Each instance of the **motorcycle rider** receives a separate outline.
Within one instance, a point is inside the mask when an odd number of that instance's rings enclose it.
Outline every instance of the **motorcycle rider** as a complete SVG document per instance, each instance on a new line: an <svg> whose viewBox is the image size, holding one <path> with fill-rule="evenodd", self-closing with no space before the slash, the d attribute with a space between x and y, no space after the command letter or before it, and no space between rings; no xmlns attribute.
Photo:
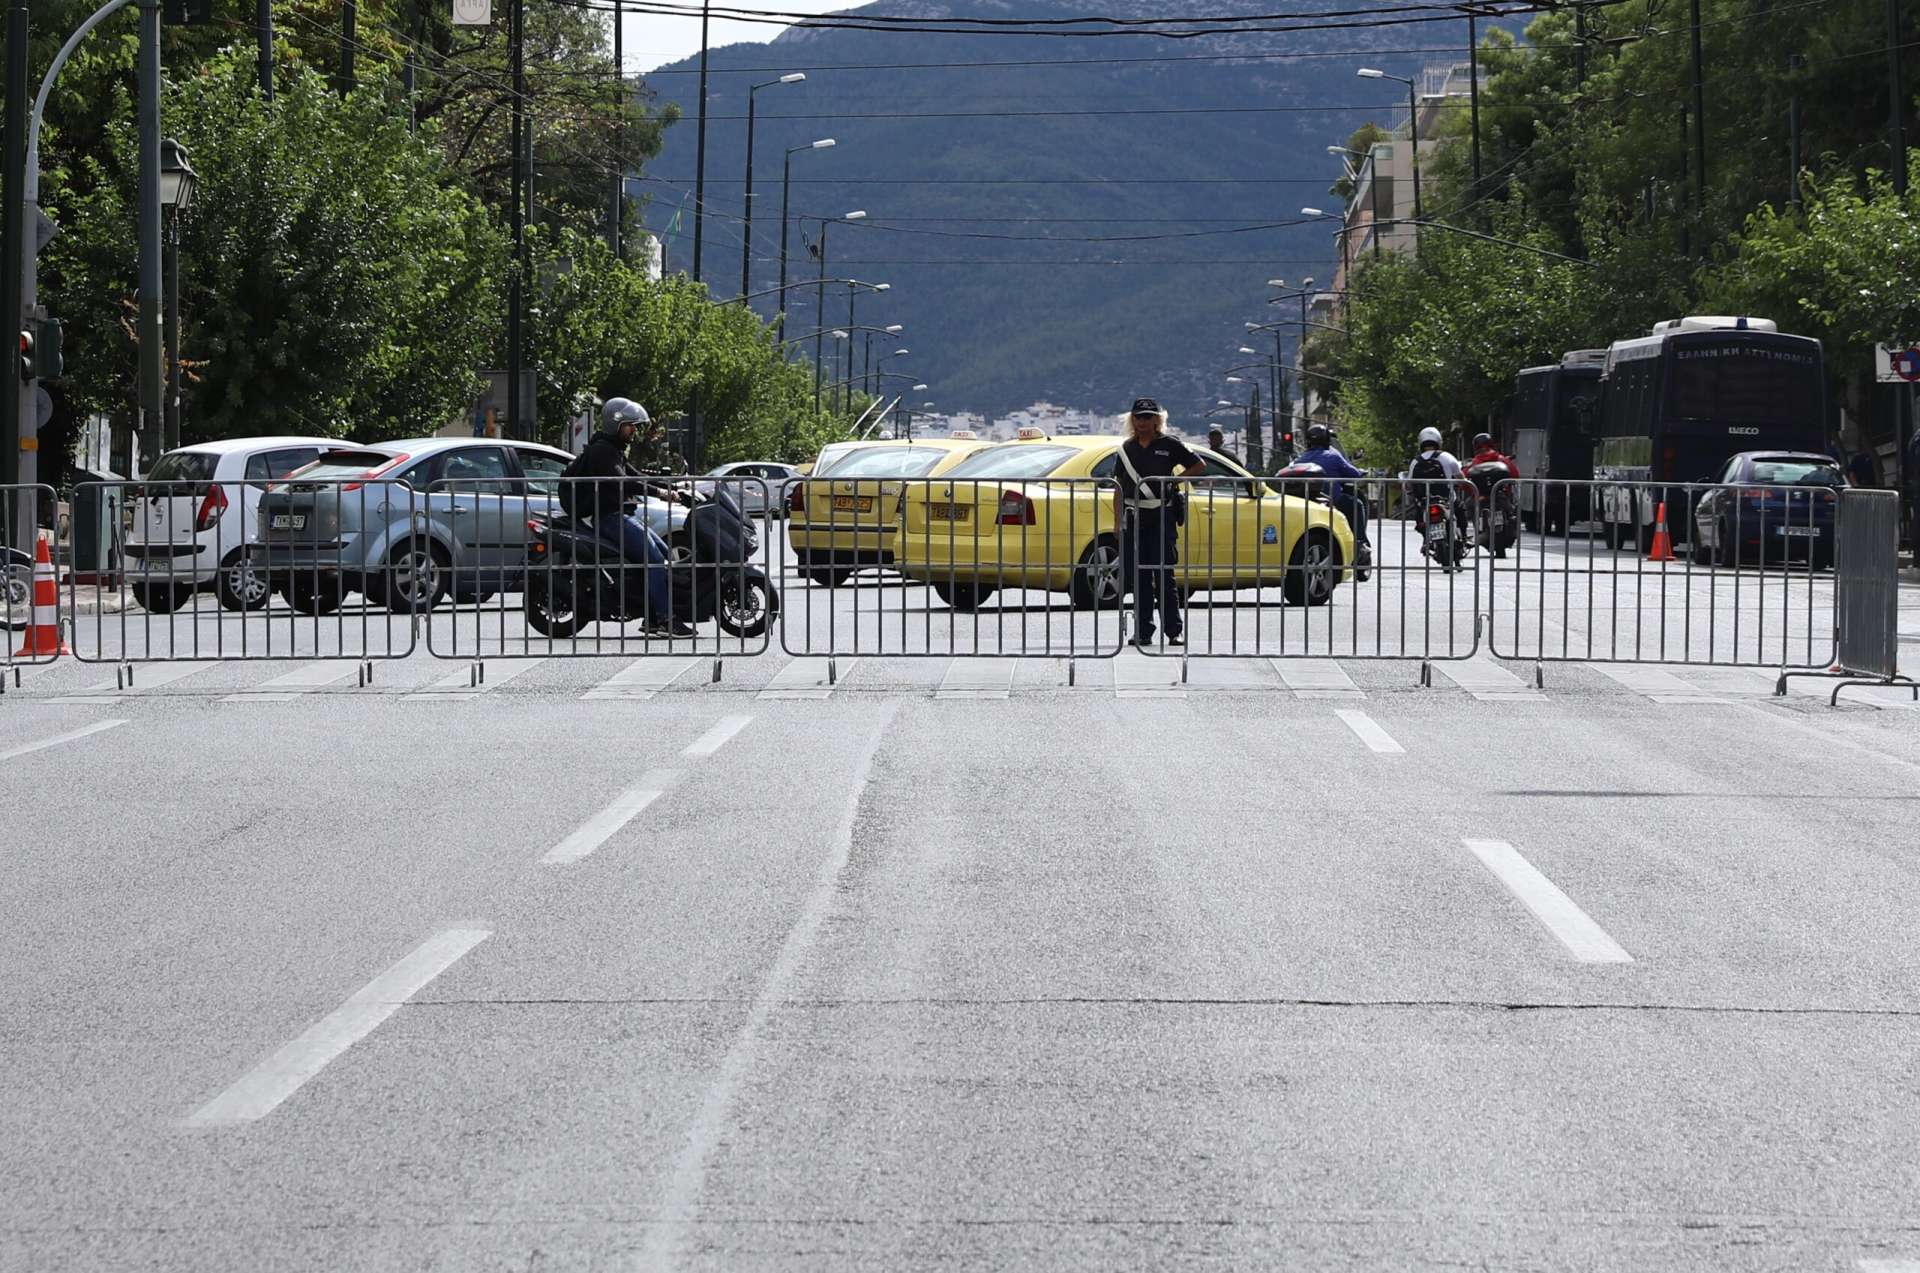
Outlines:
<svg viewBox="0 0 1920 1273"><path fill-rule="evenodd" d="M1501 463L1507 467L1512 477L1518 479L1521 475L1517 463L1511 456L1499 451L1492 436L1484 431L1473 438L1473 455L1469 462L1469 466L1485 463Z"/></svg>
<svg viewBox="0 0 1920 1273"><path fill-rule="evenodd" d="M1444 449L1442 435L1437 428L1429 426L1420 431L1417 441L1417 453L1407 476L1420 484L1416 489L1422 502L1444 498L1453 512L1462 532L1467 530L1470 511L1458 497L1464 478L1463 468L1457 458Z"/></svg>
<svg viewBox="0 0 1920 1273"><path fill-rule="evenodd" d="M1295 458L1294 464L1316 464L1332 479L1358 479L1365 476L1364 472L1352 464L1335 445L1331 429L1323 423L1313 423L1306 430L1305 439L1309 448ZM1329 502L1345 516L1353 532L1358 550L1370 552L1366 503L1354 492L1347 489L1344 482L1336 480L1328 484Z"/></svg>
<svg viewBox="0 0 1920 1273"><path fill-rule="evenodd" d="M680 503L689 502L684 492L641 478L625 459L636 433L651 424L647 411L634 401L616 396L603 404L601 426L563 476L593 479L591 500L585 509L567 508L573 516L585 516L602 540L618 545L627 561L645 564L648 616L645 633L683 639L695 635L695 629L673 620L666 544L641 518L625 516L622 507L628 499L653 495Z"/></svg>

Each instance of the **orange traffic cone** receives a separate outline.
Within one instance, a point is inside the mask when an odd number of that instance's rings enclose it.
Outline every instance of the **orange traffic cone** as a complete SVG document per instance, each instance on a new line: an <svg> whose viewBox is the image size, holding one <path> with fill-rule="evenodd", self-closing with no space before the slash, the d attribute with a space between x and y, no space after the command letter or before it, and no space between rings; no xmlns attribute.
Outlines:
<svg viewBox="0 0 1920 1273"><path fill-rule="evenodd" d="M31 624L22 645L14 654L14 658L23 658L71 654L71 649L63 640L57 612L58 588L47 545L47 538L44 532L38 537L34 574Z"/></svg>
<svg viewBox="0 0 1920 1273"><path fill-rule="evenodd" d="M1664 501L1657 504L1655 531L1648 560L1658 562L1668 562L1676 560L1666 521Z"/></svg>

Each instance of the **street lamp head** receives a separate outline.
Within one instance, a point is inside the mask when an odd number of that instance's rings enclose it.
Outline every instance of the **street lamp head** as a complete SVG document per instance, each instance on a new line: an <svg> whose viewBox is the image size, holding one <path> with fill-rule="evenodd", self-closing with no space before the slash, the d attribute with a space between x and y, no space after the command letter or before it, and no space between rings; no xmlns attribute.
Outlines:
<svg viewBox="0 0 1920 1273"><path fill-rule="evenodd" d="M777 83L786 84L804 82L808 77L803 73L792 73L780 77Z"/></svg>
<svg viewBox="0 0 1920 1273"><path fill-rule="evenodd" d="M892 351L892 356L901 356L908 355L912 352L909 348L903 347Z"/></svg>
<svg viewBox="0 0 1920 1273"><path fill-rule="evenodd" d="M1257 355L1258 351L1250 347L1244 345L1239 347L1236 352L1242 354L1253 355Z"/></svg>
<svg viewBox="0 0 1920 1273"><path fill-rule="evenodd" d="M1226 407L1230 408L1238 405L1225 399L1216 401L1216 407Z"/></svg>
<svg viewBox="0 0 1920 1273"><path fill-rule="evenodd" d="M1385 73L1379 69L1371 68L1359 68L1356 72L1357 77L1371 79L1380 79L1385 78Z"/></svg>
<svg viewBox="0 0 1920 1273"><path fill-rule="evenodd" d="M1275 278L1266 281L1266 285L1270 287L1278 288L1286 286L1285 279Z"/></svg>
<svg viewBox="0 0 1920 1273"><path fill-rule="evenodd" d="M1312 286L1315 280L1312 276L1307 276L1301 280L1303 288Z"/></svg>
<svg viewBox="0 0 1920 1273"><path fill-rule="evenodd" d="M811 143L809 148L818 150L832 148L837 144L835 138L822 138Z"/></svg>
<svg viewBox="0 0 1920 1273"><path fill-rule="evenodd" d="M1247 330L1251 331L1260 329L1262 325L1251 322L1246 322L1244 325Z"/></svg>
<svg viewBox="0 0 1920 1273"><path fill-rule="evenodd" d="M921 404L923 408L932 408L936 405L934 401L928 399Z"/></svg>
<svg viewBox="0 0 1920 1273"><path fill-rule="evenodd" d="M1238 376L1230 375L1225 378L1227 383L1245 383L1244 379Z"/></svg>
<svg viewBox="0 0 1920 1273"><path fill-rule="evenodd" d="M849 334L848 331L836 329L831 331L831 334L835 340L847 339Z"/></svg>
<svg viewBox="0 0 1920 1273"><path fill-rule="evenodd" d="M917 383L910 387L914 391L926 391L931 387L927 384L923 383Z"/></svg>
<svg viewBox="0 0 1920 1273"><path fill-rule="evenodd" d="M1327 215L1323 210L1316 207L1302 207L1300 210L1301 215L1316 218L1323 217Z"/></svg>
<svg viewBox="0 0 1920 1273"><path fill-rule="evenodd" d="M878 283L870 285L873 291L878 292L885 292L890 291L891 287L890 283ZM888 330L897 330L897 328L891 328ZM866 215L862 212L861 216Z"/></svg>
<svg viewBox="0 0 1920 1273"><path fill-rule="evenodd" d="M903 325L899 324L892 324L884 327L883 330L889 334L899 334L903 329Z"/></svg>
<svg viewBox="0 0 1920 1273"><path fill-rule="evenodd" d="M196 175L189 162L187 149L172 138L165 138L161 147L160 203L183 211L190 205L196 179Z"/></svg>
<svg viewBox="0 0 1920 1273"><path fill-rule="evenodd" d="M845 213L841 219L845 221L855 221L865 219L868 214L863 210L856 210Z"/></svg>

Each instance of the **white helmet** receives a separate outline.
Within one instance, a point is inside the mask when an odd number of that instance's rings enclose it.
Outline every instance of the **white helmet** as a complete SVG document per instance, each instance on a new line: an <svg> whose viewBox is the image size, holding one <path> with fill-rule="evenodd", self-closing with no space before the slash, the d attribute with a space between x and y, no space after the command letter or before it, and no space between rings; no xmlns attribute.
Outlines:
<svg viewBox="0 0 1920 1273"><path fill-rule="evenodd" d="M1429 444L1439 447L1443 441L1440 431L1433 427L1428 427L1421 430L1418 436L1418 447L1423 448Z"/></svg>

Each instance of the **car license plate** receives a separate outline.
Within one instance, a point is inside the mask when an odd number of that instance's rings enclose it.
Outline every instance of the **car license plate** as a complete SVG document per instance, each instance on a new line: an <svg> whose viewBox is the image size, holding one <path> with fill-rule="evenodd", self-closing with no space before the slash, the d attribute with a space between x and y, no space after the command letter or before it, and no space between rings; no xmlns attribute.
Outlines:
<svg viewBox="0 0 1920 1273"><path fill-rule="evenodd" d="M869 512L872 508L873 498L868 496L834 495L833 500L833 507L835 511Z"/></svg>
<svg viewBox="0 0 1920 1273"><path fill-rule="evenodd" d="M1822 529L1818 527L1806 526L1782 526L1776 528L1777 533L1787 537L1816 538L1822 534Z"/></svg>
<svg viewBox="0 0 1920 1273"><path fill-rule="evenodd" d="M970 510L968 506L944 502L934 502L929 504L929 517L931 521L961 522L968 520Z"/></svg>
<svg viewBox="0 0 1920 1273"><path fill-rule="evenodd" d="M295 530L304 529L307 521L306 516L297 514L276 514L271 517L271 529L282 530L291 529Z"/></svg>

